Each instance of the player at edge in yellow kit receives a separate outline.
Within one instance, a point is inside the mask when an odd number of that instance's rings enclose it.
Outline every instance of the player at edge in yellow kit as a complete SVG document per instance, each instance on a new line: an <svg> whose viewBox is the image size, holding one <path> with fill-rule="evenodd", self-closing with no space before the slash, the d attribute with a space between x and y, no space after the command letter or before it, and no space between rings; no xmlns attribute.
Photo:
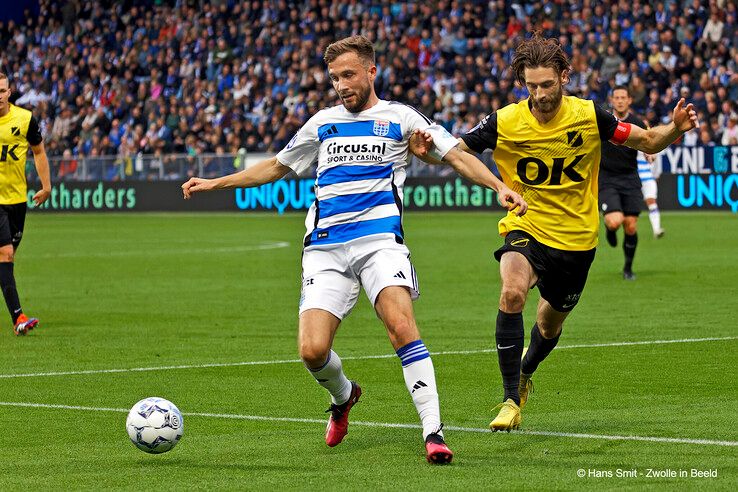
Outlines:
<svg viewBox="0 0 738 492"><path fill-rule="evenodd" d="M622 122L590 101L563 95L563 86L567 83L570 66L565 53L556 41L536 35L517 46L512 65L517 80L528 89L530 97L518 103L507 106L488 116L459 140L461 150L479 152L490 149L505 184L522 196L529 206L527 214L519 217L509 213L499 222L499 231L506 243L494 253L500 264L502 285L496 324L496 345L504 392L498 414L490 424L492 431L517 429L522 421L521 411L532 388L531 375L557 344L565 318L579 301L597 245L599 224L597 182L602 140L623 145L651 154L658 153L687 131L697 126L697 117L692 105L680 98L674 110L672 122L648 129ZM529 344L524 356L524 326L522 313L529 289L538 286L540 297ZM411 151L425 160L433 161L430 136L425 134L421 145L411 147Z"/></svg>
<svg viewBox="0 0 738 492"><path fill-rule="evenodd" d="M22 239L27 206L26 157L29 145L33 153L36 169L43 188L32 196L33 203L38 206L45 202L51 194L51 187L49 165L38 123L31 112L9 103L10 92L8 76L0 72L0 284L7 307L12 319L15 335L24 335L39 324L39 319L26 316L21 308L14 275L14 259L15 253Z"/></svg>

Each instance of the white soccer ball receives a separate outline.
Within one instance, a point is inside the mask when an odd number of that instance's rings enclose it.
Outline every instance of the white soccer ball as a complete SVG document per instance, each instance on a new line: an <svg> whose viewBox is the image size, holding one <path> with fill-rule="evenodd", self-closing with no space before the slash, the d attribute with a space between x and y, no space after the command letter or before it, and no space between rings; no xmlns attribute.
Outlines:
<svg viewBox="0 0 738 492"><path fill-rule="evenodd" d="M164 453L172 449L179 441L183 434L183 417L178 408L168 400L157 397L149 397L138 402L131 408L126 421L126 428L129 436L134 445L143 451L154 454Z"/></svg>

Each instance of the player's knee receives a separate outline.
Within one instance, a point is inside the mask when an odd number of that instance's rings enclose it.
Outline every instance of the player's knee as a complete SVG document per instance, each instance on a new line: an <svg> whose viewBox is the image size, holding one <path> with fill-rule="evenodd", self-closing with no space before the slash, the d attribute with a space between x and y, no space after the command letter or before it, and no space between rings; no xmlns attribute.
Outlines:
<svg viewBox="0 0 738 492"><path fill-rule="evenodd" d="M402 313L398 313L398 314L388 317L384 320L384 324L387 329L387 333L393 346L397 348L404 346L413 341L417 340L420 335L418 329L412 316Z"/></svg>
<svg viewBox="0 0 738 492"><path fill-rule="evenodd" d="M521 312L523 309L525 304L527 293L526 291L516 286L503 286L500 299L500 308L503 312L512 313Z"/></svg>
<svg viewBox="0 0 738 492"><path fill-rule="evenodd" d="M618 228L622 224L622 220L617 217L612 216L612 214L605 216L605 224L608 229L613 230Z"/></svg>
<svg viewBox="0 0 738 492"><path fill-rule="evenodd" d="M636 234L637 230L637 222L633 221L629 221L624 224L624 230L626 234L631 235Z"/></svg>
<svg viewBox="0 0 738 492"><path fill-rule="evenodd" d="M546 339L552 339L556 337L560 334L562 330L563 324L559 322L548 322L540 320L536 322L539 330L542 337Z"/></svg>
<svg viewBox="0 0 738 492"><path fill-rule="evenodd" d="M14 260L14 252L12 246L7 246L9 247L4 247L0 248L0 262L13 262Z"/></svg>
<svg viewBox="0 0 738 492"><path fill-rule="evenodd" d="M324 365L328 357L330 347L325 347L320 344L315 343L311 341L301 341L299 349L300 356L306 366L310 368L316 368Z"/></svg>

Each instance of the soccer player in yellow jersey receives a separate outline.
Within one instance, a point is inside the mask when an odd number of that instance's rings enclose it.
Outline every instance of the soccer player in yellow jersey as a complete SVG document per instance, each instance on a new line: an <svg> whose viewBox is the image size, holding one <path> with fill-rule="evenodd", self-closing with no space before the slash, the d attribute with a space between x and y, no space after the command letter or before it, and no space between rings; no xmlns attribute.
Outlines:
<svg viewBox="0 0 738 492"><path fill-rule="evenodd" d="M510 212L499 222L499 233L505 237L505 244L494 254L500 265L502 284L496 327L497 353L503 381L504 396L499 413L490 425L492 431L517 429L521 421L521 407L525 404L531 387L530 376L558 342L564 320L577 303L583 290L598 240L598 170L603 140L653 154L662 150L685 132L697 126L696 111L682 99L676 105L671 123L646 130L617 119L591 101L563 95L563 87L568 81L569 63L564 52L555 40L536 35L518 46L511 66L518 81L527 87L530 95L527 99L507 106L488 116L459 140L461 149L472 153L490 149L505 184L523 197L528 204L527 214L520 216ZM527 352L523 358L524 338L523 310L529 289L538 287L541 296ZM422 157L431 150L424 146L410 149ZM425 134L425 142L432 140Z"/></svg>
<svg viewBox="0 0 738 492"><path fill-rule="evenodd" d="M10 91L8 77L0 72L0 286L14 325L14 334L24 335L40 323L37 318L29 318L23 313L17 292L14 274L14 255L22 239L27 205L27 187L25 171L27 150L30 145L34 157L34 162L43 187L31 198L37 207L47 200L51 192L49 165L38 123L31 112L9 103Z"/></svg>

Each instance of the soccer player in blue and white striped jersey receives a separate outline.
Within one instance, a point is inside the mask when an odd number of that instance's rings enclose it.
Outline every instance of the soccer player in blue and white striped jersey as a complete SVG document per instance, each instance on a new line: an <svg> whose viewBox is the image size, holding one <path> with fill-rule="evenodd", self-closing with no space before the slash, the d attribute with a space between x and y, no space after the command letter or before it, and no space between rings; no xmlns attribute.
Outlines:
<svg viewBox="0 0 738 492"><path fill-rule="evenodd" d="M274 157L263 161L244 171L212 180L193 178L181 186L186 199L196 192L227 188L257 186L280 179L293 170L299 174L317 161L316 198L307 215L304 240L302 293L300 301L299 336L300 355L308 371L330 394L332 401L325 442L330 446L338 445L347 433L349 411L361 396L361 388L344 374L340 358L332 349L333 339L342 319L352 310L362 286L383 323L400 360L406 385L421 419L427 460L432 463L449 463L454 455L444 442L433 364L416 325L411 301L419 296L417 279L404 238L402 223L403 191L409 139L420 138L418 131L424 131L432 137L434 153L459 173L474 182L497 191L501 203L521 216L528 207L523 199L500 181L475 157L458 149L458 141L412 107L378 99L373 84L377 73L373 46L366 37L354 36L334 43L327 48L324 56L332 84L343 104L322 110L307 121L285 148Z"/></svg>
<svg viewBox="0 0 738 492"><path fill-rule="evenodd" d="M654 173L653 158L647 157L643 152L638 152L637 159L638 173L641 183L641 191L649 212L649 218L654 236L657 239L663 237L665 230L661 227L660 212L657 203L657 193L658 191L656 179L659 177Z"/></svg>

